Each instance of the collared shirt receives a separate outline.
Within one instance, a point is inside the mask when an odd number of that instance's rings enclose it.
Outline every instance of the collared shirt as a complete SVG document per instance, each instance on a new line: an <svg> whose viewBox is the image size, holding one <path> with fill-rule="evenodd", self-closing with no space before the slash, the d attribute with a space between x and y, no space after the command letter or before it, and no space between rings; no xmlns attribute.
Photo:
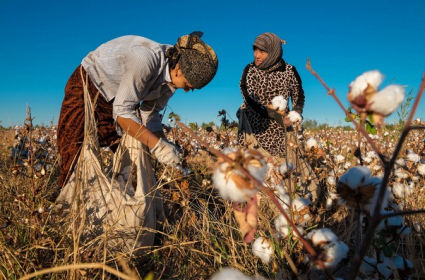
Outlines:
<svg viewBox="0 0 425 280"><path fill-rule="evenodd" d="M146 38L137 36L124 36L112 40L103 44L93 51L88 54L82 61L82 65L96 86L107 101L114 99L113 104L113 116L116 122L117 117L130 118L138 123L142 123L151 131L162 131L161 121L158 113L165 107L168 101L175 92L175 88L169 86L167 82L171 82L171 78L169 74L168 60L165 56L165 51L171 45L160 44ZM138 119L136 109L142 100L141 111L142 120ZM117 132L122 135L122 131L117 123Z"/></svg>

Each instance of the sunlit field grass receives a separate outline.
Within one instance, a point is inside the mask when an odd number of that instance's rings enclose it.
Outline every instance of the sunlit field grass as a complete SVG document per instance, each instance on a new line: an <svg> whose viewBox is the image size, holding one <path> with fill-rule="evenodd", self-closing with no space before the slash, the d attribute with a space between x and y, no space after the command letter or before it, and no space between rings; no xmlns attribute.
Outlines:
<svg viewBox="0 0 425 280"><path fill-rule="evenodd" d="M271 241L273 252L270 262L265 262L252 253L252 244L244 243L239 226L234 217L231 202L220 197L214 188L211 176L217 158L185 131L177 126L168 131L168 139L174 139L184 151L189 174L185 175L154 162L155 171L164 201L166 219L156 233L156 239L153 249L141 260L130 260L109 254L105 248L94 247L89 244L76 244L67 224L50 211L60 190L57 186L59 158L55 141L55 128L46 128L27 130L1 129L0 135L0 279L17 279L38 271L44 271L37 279L209 279L223 267L233 267L249 277L257 276L270 279L327 279L327 275L316 269L312 261L306 261L308 255L299 240L292 234L282 238L276 228L275 221L280 213L268 196L261 192L258 196L259 208L256 237L265 237ZM347 257L329 270L335 277L346 278L354 251L356 231L367 227L363 220L357 221L354 210L338 203L337 186L340 177L352 167L361 164L370 168L373 176L381 176L384 171L379 158L354 130L344 130L340 128L327 127L317 130L305 130L302 142L313 137L319 145L320 157L311 150L311 162L320 179L321 193L317 207L312 207L308 210L312 218L303 226L304 235L317 228L329 228L350 248ZM423 209L425 204L424 172L425 138L424 130L420 129L409 133L390 179L388 187L390 194L387 209L397 211ZM368 251L368 256L377 259L376 252L396 254L411 261L414 269L405 273L412 279L425 279L425 230L425 216L421 214L403 216L403 230L397 227L394 235L384 237L377 235ZM196 129L196 134L208 145L220 151L227 147L237 146L235 130ZM390 157L397 142L401 129L394 128L372 136L384 156ZM362 269L358 279L386 279L377 272L367 273ZM111 159L111 153L104 149L102 157L106 166ZM409 279L403 273L394 273L394 279ZM19 152L33 150L32 158ZM32 139L23 143L19 150L19 139ZM357 151L358 141L362 142L361 149ZM290 196L297 198L296 189ZM17 149L12 159L12 148ZM279 193L270 185L277 197Z"/></svg>

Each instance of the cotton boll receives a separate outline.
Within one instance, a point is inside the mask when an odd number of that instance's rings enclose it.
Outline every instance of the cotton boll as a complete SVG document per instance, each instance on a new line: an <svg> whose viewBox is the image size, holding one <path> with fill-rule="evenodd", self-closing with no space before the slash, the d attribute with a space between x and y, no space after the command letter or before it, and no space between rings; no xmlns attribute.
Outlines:
<svg viewBox="0 0 425 280"><path fill-rule="evenodd" d="M409 176L409 174L405 171L403 169L399 168L400 169L396 169L394 173L395 175L396 176L401 179L407 179Z"/></svg>
<svg viewBox="0 0 425 280"><path fill-rule="evenodd" d="M373 214L374 209L378 199L379 193L379 187L380 189L382 179L378 177L372 177L372 179L368 182L375 185L376 186L375 191L373 196L369 201L369 203L364 206L364 209L372 214ZM387 187L384 192L384 193L381 206L381 210L387 207L388 203L389 194L389 190Z"/></svg>
<svg viewBox="0 0 425 280"><path fill-rule="evenodd" d="M331 209L333 204L333 199L329 197L326 199L326 204L325 206L326 210L330 210Z"/></svg>
<svg viewBox="0 0 425 280"><path fill-rule="evenodd" d="M335 156L334 159L336 163L340 163L344 162L345 158L343 155L339 154Z"/></svg>
<svg viewBox="0 0 425 280"><path fill-rule="evenodd" d="M247 276L237 269L235 268L234 268L227 267L223 268L218 272L214 274L210 280L221 280L225 279L230 280L251 280L252 278L248 276Z"/></svg>
<svg viewBox="0 0 425 280"><path fill-rule="evenodd" d="M376 259L368 257L364 257L361 265L360 270L361 271L366 274L368 273L372 273L376 271L376 266L377 262Z"/></svg>
<svg viewBox="0 0 425 280"><path fill-rule="evenodd" d="M401 236L406 236L410 235L411 231L411 228L407 226L404 226L398 230L397 233Z"/></svg>
<svg viewBox="0 0 425 280"><path fill-rule="evenodd" d="M327 267L332 268L336 266L340 261L346 257L349 249L347 245L343 242L341 241L337 241L339 242L333 242L328 245L324 248L326 251L326 256L324 264Z"/></svg>
<svg viewBox="0 0 425 280"><path fill-rule="evenodd" d="M311 201L309 199L303 198L297 198L293 200L292 205L294 211L298 211L298 212L302 211L302 210L310 205L311 205Z"/></svg>
<svg viewBox="0 0 425 280"><path fill-rule="evenodd" d="M317 148L318 146L318 142L312 137L311 137L306 141L306 145L309 150L312 148Z"/></svg>
<svg viewBox="0 0 425 280"><path fill-rule="evenodd" d="M274 223L276 231L280 234L281 237L285 238L288 234L289 230L288 227L288 222L285 217L281 214L275 219Z"/></svg>
<svg viewBox="0 0 425 280"><path fill-rule="evenodd" d="M368 103L369 107L369 111L376 113L385 117L389 115L395 111L400 105L404 99L404 91L405 91L403 87L398 85L389 85L379 92L371 97Z"/></svg>
<svg viewBox="0 0 425 280"><path fill-rule="evenodd" d="M294 170L294 165L290 162L283 162L279 168L279 172L283 175L284 175L289 172L293 170Z"/></svg>
<svg viewBox="0 0 425 280"><path fill-rule="evenodd" d="M344 169L349 169L351 167L351 163L350 162L346 162L344 165Z"/></svg>
<svg viewBox="0 0 425 280"><path fill-rule="evenodd" d="M425 176L425 164L419 164L417 168L417 171L420 175Z"/></svg>
<svg viewBox="0 0 425 280"><path fill-rule="evenodd" d="M287 101L283 96L279 95L280 96L276 96L272 99L272 103L273 109L281 111L285 111L287 105Z"/></svg>
<svg viewBox="0 0 425 280"><path fill-rule="evenodd" d="M364 162L368 164L372 162L372 158L368 156L363 158Z"/></svg>
<svg viewBox="0 0 425 280"><path fill-rule="evenodd" d="M400 183L396 183L393 185L392 192L395 196L395 197L400 198L404 198L406 194L406 186L404 184Z"/></svg>
<svg viewBox="0 0 425 280"><path fill-rule="evenodd" d="M384 262L380 263L377 264L377 269L380 274L386 279L389 279L392 274L393 274L392 271L391 266L391 262L387 257L386 259L385 257Z"/></svg>
<svg viewBox="0 0 425 280"><path fill-rule="evenodd" d="M328 186L336 186L336 178L333 176L329 176L326 181Z"/></svg>
<svg viewBox="0 0 425 280"><path fill-rule="evenodd" d="M336 242L338 241L338 238L330 229L326 228L322 228L320 229L312 230L312 231L308 233L306 237L311 240L314 246L320 245L320 244Z"/></svg>
<svg viewBox="0 0 425 280"><path fill-rule="evenodd" d="M349 169L348 172L341 176L340 181L340 182L345 184L349 187L353 189L356 189L361 183L365 185L365 182L371 178L371 171L368 167L362 166L356 166Z"/></svg>
<svg viewBox="0 0 425 280"><path fill-rule="evenodd" d="M375 90L377 90L383 79L383 75L378 71L376 70L372 70L374 71L369 71L364 73L360 76L356 78L353 82L351 82L349 86L350 88L350 94L352 98L356 98L358 96L363 95L364 92L368 85L372 86Z"/></svg>
<svg viewBox="0 0 425 280"><path fill-rule="evenodd" d="M278 183L280 184L275 184L274 187L275 191L276 189L279 195L279 197L285 195L286 195L287 192L286 191L282 183Z"/></svg>
<svg viewBox="0 0 425 280"><path fill-rule="evenodd" d="M302 118L300 114L298 112L294 111L290 111L288 114L288 116L289 120L293 123L299 122L300 123L302 122Z"/></svg>
<svg viewBox="0 0 425 280"><path fill-rule="evenodd" d="M401 167L406 167L406 163L404 159L403 158L399 158L395 161L396 165L397 165Z"/></svg>
<svg viewBox="0 0 425 280"><path fill-rule="evenodd" d="M259 191L255 187L239 170L235 169L232 165L220 158L217 162L214 168L214 172L212 177L214 185L224 199L230 199L236 202L245 202ZM240 161L251 175L260 182L264 182L267 171L267 166L265 162L257 151L248 149L244 151L236 148L228 148L224 150L225 154L232 159Z"/></svg>
<svg viewBox="0 0 425 280"><path fill-rule="evenodd" d="M252 251L254 255L258 257L265 263L269 263L272 256L274 252L273 246L268 238L260 237L259 237L253 242L252 247Z"/></svg>
<svg viewBox="0 0 425 280"><path fill-rule="evenodd" d="M409 152L407 155L407 160L412 161L410 162L418 163L421 159L421 157L417 154L413 152Z"/></svg>

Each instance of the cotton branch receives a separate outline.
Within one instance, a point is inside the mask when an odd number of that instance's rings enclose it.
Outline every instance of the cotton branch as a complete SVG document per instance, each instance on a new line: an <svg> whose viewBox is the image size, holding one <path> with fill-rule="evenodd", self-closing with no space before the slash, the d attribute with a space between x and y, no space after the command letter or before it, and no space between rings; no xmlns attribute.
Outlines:
<svg viewBox="0 0 425 280"><path fill-rule="evenodd" d="M184 130L189 133L189 134L206 148L213 154L218 157L223 159L230 164L234 165L236 169L242 172L242 174L249 178L255 185L269 197L279 210L288 222L292 229L299 238L304 247L314 260L316 260L321 269L327 274L330 279L334 279L333 275L328 271L323 262L319 257L313 248L302 236L295 225L292 221L276 198L273 194L269 189L265 187L244 168L237 162L234 161L219 151L211 147L206 143L190 129L188 127L176 120L176 125L180 126Z"/></svg>

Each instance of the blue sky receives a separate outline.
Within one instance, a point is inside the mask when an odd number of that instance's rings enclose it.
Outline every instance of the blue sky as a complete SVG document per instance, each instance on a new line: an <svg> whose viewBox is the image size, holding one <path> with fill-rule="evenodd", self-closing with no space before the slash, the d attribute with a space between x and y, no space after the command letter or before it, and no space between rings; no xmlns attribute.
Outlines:
<svg viewBox="0 0 425 280"><path fill-rule="evenodd" d="M393 83L406 85L406 91L416 96L425 68L425 1L419 0L344 1L338 0L309 1L305 0L257 1L127 1L83 0L65 1L3 1L0 11L1 40L0 47L0 119L4 127L24 123L27 103L31 108L35 124L57 122L67 79L86 54L108 40L124 35L140 35L162 43L174 44L178 37L196 30L204 31L203 39L215 49L219 59L219 68L215 79L203 89L187 93L179 89L169 103L166 115L172 110L181 116L183 122L219 122L218 111L224 109L236 120L235 113L242 101L238 84L243 68L253 60L252 44L256 36L265 32L273 32L288 42L284 47L284 59L295 66L301 75L306 96L304 118L336 125L340 123L345 124L343 112L318 81L304 68L308 57L313 67L330 87L335 89L339 98L348 106L346 98L349 83L362 73L369 70L379 70L386 76L383 85ZM425 99L417 111L416 117L425 118ZM389 119L390 123L398 118L395 113Z"/></svg>

